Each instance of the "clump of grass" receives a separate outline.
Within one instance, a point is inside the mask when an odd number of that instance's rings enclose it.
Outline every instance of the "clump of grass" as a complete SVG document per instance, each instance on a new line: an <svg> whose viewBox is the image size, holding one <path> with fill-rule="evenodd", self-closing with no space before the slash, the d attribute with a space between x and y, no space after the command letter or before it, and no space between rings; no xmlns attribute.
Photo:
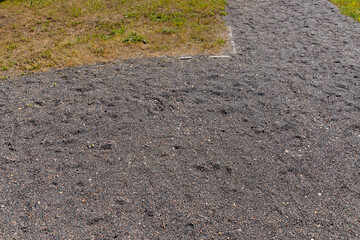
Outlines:
<svg viewBox="0 0 360 240"><path fill-rule="evenodd" d="M20 75L23 73L43 71L55 67L64 67L99 62L103 62L119 58L130 58L140 56L151 56L216 53L222 48L223 42L218 39L227 39L225 26L221 17L226 15L226 0L107 0L4 0L0 0L0 77ZM146 44L128 44L130 43L148 43Z"/></svg>
<svg viewBox="0 0 360 240"><path fill-rule="evenodd" d="M339 7L342 13L351 17L360 22L360 0L330 0Z"/></svg>

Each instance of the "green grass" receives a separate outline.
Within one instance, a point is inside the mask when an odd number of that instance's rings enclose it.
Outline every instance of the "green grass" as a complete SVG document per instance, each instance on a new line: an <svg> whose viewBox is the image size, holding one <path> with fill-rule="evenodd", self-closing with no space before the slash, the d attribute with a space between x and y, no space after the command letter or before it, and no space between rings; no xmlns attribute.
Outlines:
<svg viewBox="0 0 360 240"><path fill-rule="evenodd" d="M0 77L19 75L25 73L42 71L52 68L58 68L90 63L112 61L110 60L121 58L125 59L140 56L152 56L217 53L223 46L227 39L226 28L221 16L226 15L226 0L68 0L0 0Z"/></svg>
<svg viewBox="0 0 360 240"><path fill-rule="evenodd" d="M339 7L342 13L351 17L360 22L360 0L330 0Z"/></svg>

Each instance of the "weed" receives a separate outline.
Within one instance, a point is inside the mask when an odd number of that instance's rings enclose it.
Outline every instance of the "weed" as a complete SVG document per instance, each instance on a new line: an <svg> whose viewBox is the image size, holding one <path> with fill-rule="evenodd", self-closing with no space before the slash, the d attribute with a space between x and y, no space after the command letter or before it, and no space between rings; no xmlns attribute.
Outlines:
<svg viewBox="0 0 360 240"><path fill-rule="evenodd" d="M126 12L125 18L138 18L139 14L138 12L128 12L127 14Z"/></svg>
<svg viewBox="0 0 360 240"><path fill-rule="evenodd" d="M227 41L225 39L221 38L217 40L216 43L221 46L224 46Z"/></svg>
<svg viewBox="0 0 360 240"><path fill-rule="evenodd" d="M93 51L94 54L98 56L103 56L104 54L104 50L100 48L95 48Z"/></svg>
<svg viewBox="0 0 360 240"><path fill-rule="evenodd" d="M169 18L169 16L165 14L159 13L154 13L152 14L151 14L150 18L152 19L150 20L157 21L167 21Z"/></svg>
<svg viewBox="0 0 360 240"><path fill-rule="evenodd" d="M172 21L175 26L179 27L183 27L185 23L185 18L184 18L182 13L180 12L176 12L172 14Z"/></svg>
<svg viewBox="0 0 360 240"><path fill-rule="evenodd" d="M31 66L29 70L35 70L40 69L42 65L40 64L35 64Z"/></svg>
<svg viewBox="0 0 360 240"><path fill-rule="evenodd" d="M76 27L84 22L77 20L76 20L72 22L71 22L70 26L72 27Z"/></svg>
<svg viewBox="0 0 360 240"><path fill-rule="evenodd" d="M110 35L116 35L114 36L119 35L125 34L123 33L127 30L126 29L122 27L120 28L119 28L111 30L111 31Z"/></svg>
<svg viewBox="0 0 360 240"><path fill-rule="evenodd" d="M27 103L26 102L25 107L30 108L34 107L34 103Z"/></svg>
<svg viewBox="0 0 360 240"><path fill-rule="evenodd" d="M52 57L52 51L49 49L42 51L39 53L39 56L40 58L49 59Z"/></svg>
<svg viewBox="0 0 360 240"><path fill-rule="evenodd" d="M16 61L12 61L8 62L9 69L10 68L16 65Z"/></svg>
<svg viewBox="0 0 360 240"><path fill-rule="evenodd" d="M128 37L123 40L123 42L134 43L142 42L146 44L147 42L147 40L143 37L139 35L136 33L131 33Z"/></svg>
<svg viewBox="0 0 360 240"><path fill-rule="evenodd" d="M25 37L22 37L20 41L26 43L30 42L31 40Z"/></svg>
<svg viewBox="0 0 360 240"><path fill-rule="evenodd" d="M7 47L6 47L9 52L11 52L17 48L17 44L12 43L12 44L7 45Z"/></svg>
<svg viewBox="0 0 360 240"><path fill-rule="evenodd" d="M103 8L103 2L97 1L91 1L91 6L93 10L98 10Z"/></svg>
<svg viewBox="0 0 360 240"><path fill-rule="evenodd" d="M172 34L176 32L176 29L174 28L168 28L166 27L161 29L161 33L166 34Z"/></svg>
<svg viewBox="0 0 360 240"><path fill-rule="evenodd" d="M156 45L152 48L156 51L161 51L169 49L169 46L165 45Z"/></svg>
<svg viewBox="0 0 360 240"><path fill-rule="evenodd" d="M225 11L221 11L220 14L222 16L227 16L227 13Z"/></svg>
<svg viewBox="0 0 360 240"><path fill-rule="evenodd" d="M75 7L75 6L71 8L68 14L72 17L77 18L83 15L83 11L82 8L78 7Z"/></svg>
<svg viewBox="0 0 360 240"><path fill-rule="evenodd" d="M107 40L113 37L111 36L113 35L103 34L98 34L97 36L98 38L103 40Z"/></svg>
<svg viewBox="0 0 360 240"><path fill-rule="evenodd" d="M25 76L30 74L30 72L24 71L26 72L22 72L21 75L21 76Z"/></svg>

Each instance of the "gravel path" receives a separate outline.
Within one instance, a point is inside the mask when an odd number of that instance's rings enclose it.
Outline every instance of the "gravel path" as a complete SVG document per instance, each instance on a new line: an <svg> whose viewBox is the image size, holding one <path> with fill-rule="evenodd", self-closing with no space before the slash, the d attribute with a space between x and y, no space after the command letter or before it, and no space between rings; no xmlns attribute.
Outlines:
<svg viewBox="0 0 360 240"><path fill-rule="evenodd" d="M230 1L228 23L232 27L237 53L229 59L209 59L205 56L182 62L173 58L122 61L116 63L57 70L42 74L0 82L0 239L238 239L360 239L360 25L339 14L336 8L324 0L273 0L269 1Z"/></svg>

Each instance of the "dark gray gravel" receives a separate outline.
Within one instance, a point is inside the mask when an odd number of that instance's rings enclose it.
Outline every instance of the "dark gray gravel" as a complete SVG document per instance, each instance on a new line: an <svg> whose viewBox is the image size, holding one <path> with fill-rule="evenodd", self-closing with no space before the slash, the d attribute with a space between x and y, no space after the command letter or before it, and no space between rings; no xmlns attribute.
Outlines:
<svg viewBox="0 0 360 240"><path fill-rule="evenodd" d="M182 61L172 58L123 61L110 64L56 70L0 83L0 239L310 239L360 239L360 24L338 13L337 9L324 0L273 0L269 1L230 1L228 23L232 26L238 54L229 59L209 59L205 56L189 61Z"/></svg>

